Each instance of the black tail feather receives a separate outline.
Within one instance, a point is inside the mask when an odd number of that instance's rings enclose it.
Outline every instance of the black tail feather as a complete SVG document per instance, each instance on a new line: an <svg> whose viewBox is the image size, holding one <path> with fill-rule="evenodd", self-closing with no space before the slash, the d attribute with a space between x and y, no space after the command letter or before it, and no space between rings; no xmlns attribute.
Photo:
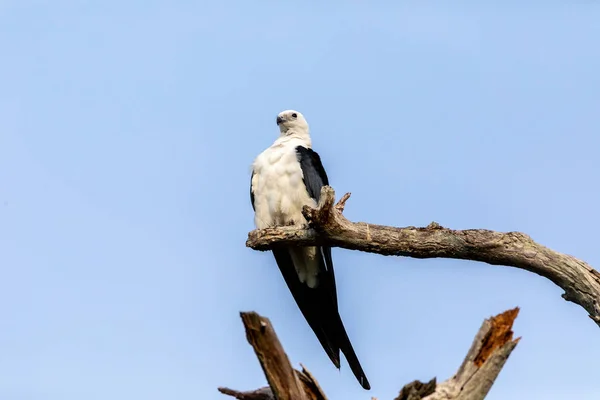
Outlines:
<svg viewBox="0 0 600 400"><path fill-rule="evenodd" d="M293 262L288 250L284 249L276 249L272 251L288 287L292 294L300 310L332 362L339 370L340 366L340 348L329 334L331 321L323 320L321 303L328 303L326 291L322 288L312 289L299 281Z"/></svg>
<svg viewBox="0 0 600 400"><path fill-rule="evenodd" d="M289 289L306 320L334 365L340 369L340 350L343 352L353 373L363 388L369 391L370 385L355 353L338 312L336 291L330 252L330 248L324 248L322 253L318 253L326 256L322 261L323 267L318 277L319 283L317 287L311 288L299 280L291 257L287 249L274 249L273 254Z"/></svg>
<svg viewBox="0 0 600 400"><path fill-rule="evenodd" d="M364 389L369 390L370 388L370 384L354 350L347 334L344 327L343 322L339 318L339 326L337 342L347 361L353 373L360 384Z"/></svg>

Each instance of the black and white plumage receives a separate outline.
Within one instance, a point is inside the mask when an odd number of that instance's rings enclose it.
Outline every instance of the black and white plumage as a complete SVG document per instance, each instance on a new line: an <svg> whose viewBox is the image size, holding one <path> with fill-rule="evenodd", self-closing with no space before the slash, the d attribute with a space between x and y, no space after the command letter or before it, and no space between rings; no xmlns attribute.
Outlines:
<svg viewBox="0 0 600 400"><path fill-rule="evenodd" d="M295 225L301 226L307 223L301 211L304 205L317 206L322 186L330 184L318 154L312 150L308 125L302 114L291 109L280 113L277 117L280 135L271 146L261 153L254 161L251 181L250 196L255 215L255 224L258 229L276 226ZM343 352L354 374L363 388L370 389L370 385L351 344L338 311L336 286L330 246L318 247L292 247L273 250L273 254L286 283L302 313L334 365L340 369L340 350Z"/></svg>

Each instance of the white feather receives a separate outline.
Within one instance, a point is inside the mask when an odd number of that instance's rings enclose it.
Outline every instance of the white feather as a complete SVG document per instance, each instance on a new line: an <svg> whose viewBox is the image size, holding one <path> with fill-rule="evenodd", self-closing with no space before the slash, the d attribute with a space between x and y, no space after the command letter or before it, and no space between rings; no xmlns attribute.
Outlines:
<svg viewBox="0 0 600 400"><path fill-rule="evenodd" d="M278 114L286 119L280 124L281 136L255 159L253 166L252 191L254 195L255 219L255 225L259 229L275 226L293 225L300 226L307 223L302 213L302 206L307 205L315 207L317 202L309 196L304 183L302 170L298 161L296 150L296 146L311 147L311 142L308 130L308 125L301 114L291 109ZM305 282L310 287L317 287L318 261L316 247L290 248L290 254L301 282ZM297 114L296 118L292 119L291 114Z"/></svg>

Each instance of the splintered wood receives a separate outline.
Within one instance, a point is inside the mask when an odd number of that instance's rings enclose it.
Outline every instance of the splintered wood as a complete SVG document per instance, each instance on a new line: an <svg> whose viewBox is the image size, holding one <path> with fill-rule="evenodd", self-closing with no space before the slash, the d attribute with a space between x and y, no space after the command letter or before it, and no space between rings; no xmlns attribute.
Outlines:
<svg viewBox="0 0 600 400"><path fill-rule="evenodd" d="M253 348L275 397L279 400L290 400L305 399L303 388L281 344L278 339L270 322L267 318L261 316L254 312L242 312L240 314L245 327L247 340Z"/></svg>
<svg viewBox="0 0 600 400"><path fill-rule="evenodd" d="M413 397L414 399L433 400L483 400L490 390L508 358L518 343L519 339L513 340L512 326L520 308L515 308L485 320L477 333L469 350L463 362L454 376L436 386L434 392L424 397ZM415 386L414 382L409 385ZM412 399L410 396L405 399Z"/></svg>
<svg viewBox="0 0 600 400"><path fill-rule="evenodd" d="M240 312L245 329L248 342L253 348L269 384L269 387L264 387L256 390L246 391L239 391L223 387L217 388L220 392L240 400L327 400L325 395L315 377L302 365L302 372L292 368L289 359L277 337L269 319L261 316L254 312Z"/></svg>
<svg viewBox="0 0 600 400"><path fill-rule="evenodd" d="M512 327L520 308L515 308L485 320L477 333L469 350L459 369L453 377L437 385L435 378L426 383L414 381L404 386L395 400L483 400L489 391L509 356L520 339L513 340ZM217 389L222 393L243 400L328 400L314 376L302 365L302 372L293 368L279 341L269 320L253 312L241 312L241 316L245 327L247 340L254 350L270 386L244 392L222 387Z"/></svg>
<svg viewBox="0 0 600 400"><path fill-rule="evenodd" d="M488 333L484 339L479 352L473 361L480 368L495 350L503 346L510 341L512 341L513 335L512 326L519 312L519 307L509 310L490 319L491 327ZM518 343L520 338L517 338L514 343Z"/></svg>

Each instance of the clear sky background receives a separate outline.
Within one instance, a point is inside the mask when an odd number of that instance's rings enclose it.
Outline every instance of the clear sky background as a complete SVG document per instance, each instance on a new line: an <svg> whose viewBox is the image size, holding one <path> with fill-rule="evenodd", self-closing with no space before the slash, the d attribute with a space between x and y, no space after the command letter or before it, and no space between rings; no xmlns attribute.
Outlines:
<svg viewBox="0 0 600 400"><path fill-rule="evenodd" d="M5 0L0 3L0 399L4 400L43 400L220 399L217 386L254 390L266 381L244 334L238 312L252 309L270 318L292 362L306 364L332 399L392 399L403 385L415 379L448 378L456 371L484 318L520 305L515 334L523 337L490 393L488 399L599 399L600 331L583 309L560 298L561 290L541 277L516 269L456 260L394 258L334 249L340 309L355 348L373 387L363 392L343 359L341 373L334 368L295 305L270 254L245 248L246 233L254 227L249 195L250 164L278 136L275 114L289 108L300 110L310 122L314 149L320 153L337 194L352 192L345 214L352 220L399 226L427 224L433 220L453 229L478 228L526 232L539 242L600 267L600 213L600 5L590 1L486 2L366 2L182 1L51 1Z"/></svg>

